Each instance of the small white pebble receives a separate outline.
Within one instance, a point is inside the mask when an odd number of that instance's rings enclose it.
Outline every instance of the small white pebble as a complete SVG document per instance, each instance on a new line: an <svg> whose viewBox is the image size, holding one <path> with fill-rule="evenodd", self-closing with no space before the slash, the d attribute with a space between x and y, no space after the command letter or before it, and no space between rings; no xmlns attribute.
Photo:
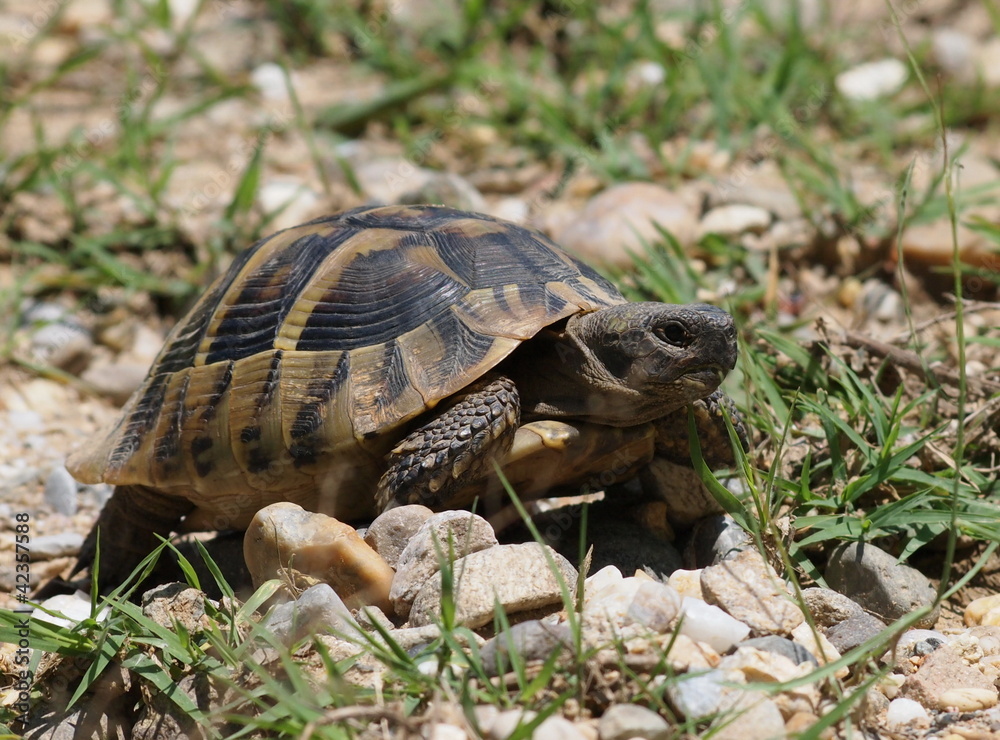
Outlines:
<svg viewBox="0 0 1000 740"><path fill-rule="evenodd" d="M34 431L42 428L44 424L43 419L41 414L35 411L29 410L8 411L6 421L10 428L22 432Z"/></svg>
<svg viewBox="0 0 1000 740"><path fill-rule="evenodd" d="M260 92L265 99L272 100L284 100L289 97L288 80L282 67L273 63L264 63L255 68L251 74L251 82Z"/></svg>
<svg viewBox="0 0 1000 740"><path fill-rule="evenodd" d="M624 577L618 568L612 565L608 565L587 578L585 582L585 594L587 598L597 593L606 587L622 581Z"/></svg>
<svg viewBox="0 0 1000 740"><path fill-rule="evenodd" d="M903 698L898 698L891 701L887 710L886 727L891 730L903 730L913 722L930 723L930 716L923 706L914 700Z"/></svg>
<svg viewBox="0 0 1000 740"><path fill-rule="evenodd" d="M50 624L70 628L91 616L90 598L79 592L72 594L62 594L49 598L39 605L50 611L60 613L62 618L49 615L40 608L34 609L30 619ZM108 607L104 608L98 611L96 618L98 622L104 621L108 614Z"/></svg>
<svg viewBox="0 0 1000 740"><path fill-rule="evenodd" d="M837 75L835 82L837 89L844 97L854 101L870 101L896 93L901 89L906 80L908 72L905 63L892 57L881 60L862 64Z"/></svg>
<svg viewBox="0 0 1000 740"><path fill-rule="evenodd" d="M456 726L443 723L434 723L424 727L424 736L430 740L467 740L467 735L464 730Z"/></svg>
<svg viewBox="0 0 1000 740"><path fill-rule="evenodd" d="M727 613L718 607L692 597L684 597L682 603L683 619L680 626L679 632L694 640L706 643L720 653L724 653L747 637L750 631L750 627Z"/></svg>
<svg viewBox="0 0 1000 740"><path fill-rule="evenodd" d="M883 677L880 683L881 690L888 699L893 700L898 696L900 688L905 680L905 676L897 673L892 673Z"/></svg>
<svg viewBox="0 0 1000 740"><path fill-rule="evenodd" d="M45 480L44 499L52 510L65 516L72 516L76 513L78 486L64 465L54 466Z"/></svg>
<svg viewBox="0 0 1000 740"><path fill-rule="evenodd" d="M660 63L647 60L638 63L632 68L630 77L634 82L639 83L645 86L655 87L663 83L666 77L666 72L664 67Z"/></svg>
<svg viewBox="0 0 1000 740"><path fill-rule="evenodd" d="M932 51L936 62L947 72L951 74L958 74L971 65L976 46L976 42L966 34L958 30L948 27L935 29L932 36Z"/></svg>

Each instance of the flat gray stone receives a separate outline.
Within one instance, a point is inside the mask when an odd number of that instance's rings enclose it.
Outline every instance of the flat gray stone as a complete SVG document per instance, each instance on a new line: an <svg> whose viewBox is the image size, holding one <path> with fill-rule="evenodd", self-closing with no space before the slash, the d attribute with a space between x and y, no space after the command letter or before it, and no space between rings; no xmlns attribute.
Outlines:
<svg viewBox="0 0 1000 740"><path fill-rule="evenodd" d="M286 646L291 646L311 634L355 635L359 629L348 608L330 585L323 583L312 586L305 591L294 601L286 602L275 607L264 621L264 625Z"/></svg>
<svg viewBox="0 0 1000 740"><path fill-rule="evenodd" d="M653 710L634 704L616 704L609 707L604 713L598 723L598 735L601 740L629 740L633 738L642 738L646 740L666 740L673 734L667 721Z"/></svg>
<svg viewBox="0 0 1000 740"><path fill-rule="evenodd" d="M562 604L562 588L550 565L550 558L571 596L575 592L577 572L567 560L550 548L532 542L512 545L502 545L472 553L454 561L454 594L457 623L474 629L491 621L494 616L494 604L498 601L508 614ZM439 571L420 589L413 603L409 619L411 626L421 626L439 619L442 594L442 579Z"/></svg>
<svg viewBox="0 0 1000 740"><path fill-rule="evenodd" d="M68 531L56 534L39 536L31 539L31 555L34 560L49 560L61 557L78 555L84 541L84 536L76 532Z"/></svg>
<svg viewBox="0 0 1000 740"><path fill-rule="evenodd" d="M58 465L51 470L46 478L44 490L44 499L46 503L54 512L67 516L73 516L77 510L77 501L78 486L64 465Z"/></svg>
<svg viewBox="0 0 1000 740"><path fill-rule="evenodd" d="M862 613L851 617L837 624L833 625L826 630L825 635L829 641L842 655L848 651L865 642L881 632L886 626L882 621L875 617L866 613Z"/></svg>
<svg viewBox="0 0 1000 740"><path fill-rule="evenodd" d="M937 593L927 577L912 567L897 562L895 557L869 543L846 543L834 549L829 558L825 573L827 584L833 589L849 597L869 612L877 615L888 623L911 613L919 608L932 604ZM935 623L941 609L937 608L914 626L929 628Z"/></svg>
<svg viewBox="0 0 1000 740"><path fill-rule="evenodd" d="M395 507L378 516L367 529L364 535L365 542L375 550L393 570L397 568L401 554L413 536L434 512L427 507L417 504Z"/></svg>
<svg viewBox="0 0 1000 740"><path fill-rule="evenodd" d="M498 544L493 528L484 518L467 511L444 511L427 518L411 538L399 556L389 595L389 599L398 617L406 618L417 595L427 584L429 579L440 570L441 557L449 557L452 552L456 558L494 547Z"/></svg>
<svg viewBox="0 0 1000 740"><path fill-rule="evenodd" d="M96 393L106 397L116 404L123 405L135 390L139 388L149 371L149 363L141 360L131 361L124 359L120 359L113 362L102 362L93 364L82 373L81 379L91 385Z"/></svg>
<svg viewBox="0 0 1000 740"><path fill-rule="evenodd" d="M864 610L859 604L843 594L828 588L813 587L802 590L803 599L811 614L817 627L826 628L858 615L865 614Z"/></svg>
<svg viewBox="0 0 1000 740"><path fill-rule="evenodd" d="M690 673L679 676L675 682L668 684L667 695L673 708L683 717L690 720L698 720L715 714L721 711L723 705L726 679L722 671L714 669L698 673Z"/></svg>
<svg viewBox="0 0 1000 740"><path fill-rule="evenodd" d="M695 523L684 551L684 566L693 570L716 564L733 558L742 551L753 547L752 537L730 516L725 514L704 516Z"/></svg>
<svg viewBox="0 0 1000 740"><path fill-rule="evenodd" d="M742 641L739 647L751 647L788 658L795 665L807 662L817 666L819 665L815 657L802 645L790 639L775 635L770 635Z"/></svg>
<svg viewBox="0 0 1000 740"><path fill-rule="evenodd" d="M497 675L503 671L510 670L512 665L510 656L512 651L525 662L531 661L546 660L556 651L571 650L573 642L569 627L564 624L547 624L539 620L530 620L512 626L509 631L501 633L487 641L481 650L481 657L486 671L491 675Z"/></svg>

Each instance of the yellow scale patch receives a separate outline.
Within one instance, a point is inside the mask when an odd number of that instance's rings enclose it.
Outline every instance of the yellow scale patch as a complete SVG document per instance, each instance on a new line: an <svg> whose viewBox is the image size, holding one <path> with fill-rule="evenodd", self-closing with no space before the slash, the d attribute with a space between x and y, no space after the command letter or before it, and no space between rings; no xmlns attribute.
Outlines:
<svg viewBox="0 0 1000 740"><path fill-rule="evenodd" d="M343 353L337 352L284 352L281 366L280 403L282 410L281 437L286 449L303 441L292 438L293 422L303 407L318 400L311 392L320 380L332 381ZM353 435L350 420L345 410L349 408L349 400L355 380L352 372L348 372L337 392L317 408L321 423L317 430L318 452L329 452L353 445Z"/></svg>
<svg viewBox="0 0 1000 740"><path fill-rule="evenodd" d="M226 413L213 419L210 424L212 436L219 439L220 452L213 470L202 480L198 495L190 498L204 510L198 512L199 523L192 522L193 527L214 529L245 526L256 511L268 504L284 498L280 493L290 485L309 486L308 476L296 476L282 468L281 425L282 414L277 386L272 389L270 402L263 401L274 358L274 352L264 352L233 363L232 378L222 406ZM245 430L255 430L255 435L244 440ZM262 493L270 488L272 493Z"/></svg>
<svg viewBox="0 0 1000 740"><path fill-rule="evenodd" d="M244 266L220 301L200 345L194 361L194 366L204 366L214 338L218 335L219 327L225 316L225 307L235 304L245 285L247 277L255 272L277 252L284 250L300 238L315 234L326 236L335 229L331 225L318 228L314 226L301 226L291 228L274 236L253 255ZM283 274L278 272L272 281L276 288L280 286ZM285 270L292 269L290 264ZM283 348L276 343L276 348Z"/></svg>
<svg viewBox="0 0 1000 740"><path fill-rule="evenodd" d="M315 306L319 304L330 289L340 284L343 268L358 256L381 250L395 249L400 235L399 231L384 229L369 229L359 233L341 245L320 264L304 287L296 304L288 313L284 322L280 328L275 343L277 349L294 350Z"/></svg>
<svg viewBox="0 0 1000 740"><path fill-rule="evenodd" d="M274 352L265 352L235 362L229 398L228 428L222 430L232 450L232 455L250 488L260 490L267 487L270 465L279 463L283 450L281 427L284 412L280 402L281 362L276 362ZM274 365L278 366L278 376L271 371ZM266 392L271 378L270 393Z"/></svg>
<svg viewBox="0 0 1000 740"><path fill-rule="evenodd" d="M192 369L187 367L169 377L162 404L155 425L142 437L139 450L132 457L126 467L137 464L149 466L149 477L154 486L167 487L170 483L182 478L183 461L179 441L180 430L183 424L184 399Z"/></svg>
<svg viewBox="0 0 1000 740"><path fill-rule="evenodd" d="M431 408L437 404L441 398L450 394L456 382L455 375L460 373L463 378L469 377L457 367L454 360L455 344L447 337L441 336L434 324L428 322L399 337L397 341L400 349L400 355L404 358L407 375L410 379L413 389L419 394L422 407ZM411 414L407 412L400 417L406 419Z"/></svg>
<svg viewBox="0 0 1000 740"><path fill-rule="evenodd" d="M230 371L230 363L224 362L193 369L190 374L187 392L184 403L186 420L181 428L179 439L180 455L186 464L186 472L193 490L210 496L217 490L220 480L239 478L241 472L234 462L229 442L229 426L232 392L232 379L226 384L225 377Z"/></svg>
<svg viewBox="0 0 1000 740"><path fill-rule="evenodd" d="M351 350L351 380L355 390L351 398L351 415L355 434L359 440L368 435L380 433L409 419L423 411L426 405L424 397L414 386L411 373L412 369L404 359L406 350L395 360L402 363L402 367L389 367L384 344ZM395 387L391 381L393 374L404 376Z"/></svg>

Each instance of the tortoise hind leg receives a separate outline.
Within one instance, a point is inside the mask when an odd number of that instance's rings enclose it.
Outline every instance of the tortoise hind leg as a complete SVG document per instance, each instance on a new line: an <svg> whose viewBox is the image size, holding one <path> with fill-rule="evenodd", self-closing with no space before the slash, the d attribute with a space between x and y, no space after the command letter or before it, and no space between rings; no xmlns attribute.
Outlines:
<svg viewBox="0 0 1000 740"><path fill-rule="evenodd" d="M504 376L483 379L455 397L453 403L442 412L404 438L388 456L389 467L379 482L376 499L380 511L402 504L419 503L435 509L455 504L454 495L469 483L487 476L492 469L493 460L503 457L511 447L519 424L520 406L518 391L513 381Z"/></svg>
<svg viewBox="0 0 1000 740"><path fill-rule="evenodd" d="M167 495L144 486L125 485L116 487L114 493L105 505L97 521L83 544L79 558L73 570L73 575L86 568L93 569L99 535L101 556L98 587L104 594L122 584L143 558L151 552L160 542L156 535L169 536L177 527L182 518L195 507L188 499Z"/></svg>

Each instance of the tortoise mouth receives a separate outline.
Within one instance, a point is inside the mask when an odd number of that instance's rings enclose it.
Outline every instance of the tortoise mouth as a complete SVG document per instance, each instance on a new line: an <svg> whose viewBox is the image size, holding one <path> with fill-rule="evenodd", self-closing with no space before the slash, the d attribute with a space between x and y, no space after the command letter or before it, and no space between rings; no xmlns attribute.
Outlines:
<svg viewBox="0 0 1000 740"><path fill-rule="evenodd" d="M699 386L712 390L718 388L725 376L726 371L718 365L698 367L684 373L682 380L686 385Z"/></svg>

